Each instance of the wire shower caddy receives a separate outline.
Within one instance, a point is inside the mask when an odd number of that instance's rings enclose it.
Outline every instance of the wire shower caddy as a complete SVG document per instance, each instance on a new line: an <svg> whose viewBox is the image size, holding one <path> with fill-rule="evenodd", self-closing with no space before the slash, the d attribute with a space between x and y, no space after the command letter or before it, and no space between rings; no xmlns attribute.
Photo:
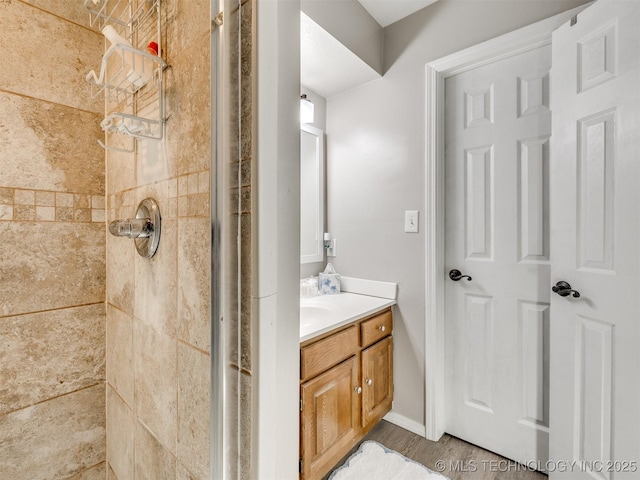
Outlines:
<svg viewBox="0 0 640 480"><path fill-rule="evenodd" d="M159 140L163 138L165 121L164 106L163 72L167 66L162 56L161 0L85 0L84 5L90 15L90 26L101 31L108 26L113 27L117 33L128 41L130 45L118 43L111 45L106 51L101 62L99 73L93 70L87 74L86 79L91 86L92 99L104 93L107 114L100 124L108 140L114 135L120 135L129 139L128 145L121 147L109 146L101 140L97 140L104 149L128 152L135 152L136 139L152 139ZM149 53L146 48L150 41L158 44L158 54Z"/></svg>

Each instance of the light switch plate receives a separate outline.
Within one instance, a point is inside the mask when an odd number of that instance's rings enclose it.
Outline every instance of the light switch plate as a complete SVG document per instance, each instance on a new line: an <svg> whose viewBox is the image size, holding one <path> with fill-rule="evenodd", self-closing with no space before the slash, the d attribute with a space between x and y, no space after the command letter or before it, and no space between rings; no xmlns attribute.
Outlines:
<svg viewBox="0 0 640 480"><path fill-rule="evenodd" d="M417 233L419 230L419 215L417 210L409 210L405 212L405 232L412 233Z"/></svg>

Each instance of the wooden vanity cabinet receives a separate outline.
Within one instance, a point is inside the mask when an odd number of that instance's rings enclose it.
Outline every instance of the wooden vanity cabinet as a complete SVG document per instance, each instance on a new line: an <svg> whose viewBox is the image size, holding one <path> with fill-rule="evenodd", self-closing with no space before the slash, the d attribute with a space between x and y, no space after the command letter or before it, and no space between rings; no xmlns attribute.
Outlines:
<svg viewBox="0 0 640 480"><path fill-rule="evenodd" d="M361 357L362 370L361 368L363 390L362 397L362 427L368 431L381 420L384 415L390 411L393 397L393 345L390 335L362 352Z"/></svg>
<svg viewBox="0 0 640 480"><path fill-rule="evenodd" d="M320 479L390 411L393 398L393 353L391 308L380 313L303 343L301 347L300 426L300 478L304 480Z"/></svg>

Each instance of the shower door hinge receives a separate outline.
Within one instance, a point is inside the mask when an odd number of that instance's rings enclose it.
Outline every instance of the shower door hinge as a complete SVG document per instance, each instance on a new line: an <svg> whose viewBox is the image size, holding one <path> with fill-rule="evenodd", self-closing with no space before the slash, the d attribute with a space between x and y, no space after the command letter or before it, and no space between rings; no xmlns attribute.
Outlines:
<svg viewBox="0 0 640 480"><path fill-rule="evenodd" d="M223 24L223 12L221 11L216 15L212 21L212 28L214 28L217 26L222 26Z"/></svg>

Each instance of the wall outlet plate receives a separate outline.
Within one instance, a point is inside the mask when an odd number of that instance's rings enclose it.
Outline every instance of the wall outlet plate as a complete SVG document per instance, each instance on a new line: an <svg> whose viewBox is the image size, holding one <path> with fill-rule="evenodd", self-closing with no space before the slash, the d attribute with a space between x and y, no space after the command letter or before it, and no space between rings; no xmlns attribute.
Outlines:
<svg viewBox="0 0 640 480"><path fill-rule="evenodd" d="M336 257L337 253L337 240L335 239L331 239L330 242L330 246L327 250L327 257Z"/></svg>

